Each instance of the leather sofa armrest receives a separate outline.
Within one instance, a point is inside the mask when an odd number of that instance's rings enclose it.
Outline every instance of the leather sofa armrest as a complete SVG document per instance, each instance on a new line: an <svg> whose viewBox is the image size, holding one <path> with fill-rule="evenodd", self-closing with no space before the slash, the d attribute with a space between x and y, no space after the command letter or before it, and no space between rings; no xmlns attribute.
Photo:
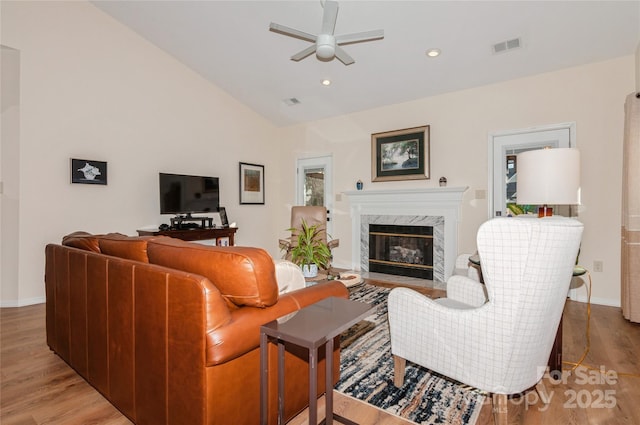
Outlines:
<svg viewBox="0 0 640 425"><path fill-rule="evenodd" d="M229 361L259 347L260 326L285 315L289 314L323 299L334 296L348 299L349 293L345 285L340 282L334 281L311 286L281 295L277 303L267 308L243 307L232 312L231 321L226 325L209 332L207 336L207 352L206 365L211 366Z"/></svg>

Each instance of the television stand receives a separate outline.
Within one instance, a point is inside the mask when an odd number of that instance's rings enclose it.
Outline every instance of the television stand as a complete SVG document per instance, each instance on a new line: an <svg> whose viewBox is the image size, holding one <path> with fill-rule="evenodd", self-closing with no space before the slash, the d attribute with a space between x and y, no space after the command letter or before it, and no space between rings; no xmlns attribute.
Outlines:
<svg viewBox="0 0 640 425"><path fill-rule="evenodd" d="M224 246L224 243L228 237L228 246L235 246L234 235L238 229L237 227L219 228L204 228L182 229L160 230L137 230L139 236L167 236L187 241L210 240L216 240L216 245L220 245Z"/></svg>

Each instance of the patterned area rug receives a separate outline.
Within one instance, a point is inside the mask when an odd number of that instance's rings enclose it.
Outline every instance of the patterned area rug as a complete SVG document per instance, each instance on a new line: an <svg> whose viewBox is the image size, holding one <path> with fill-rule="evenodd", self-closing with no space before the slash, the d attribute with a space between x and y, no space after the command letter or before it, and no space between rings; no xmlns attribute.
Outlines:
<svg viewBox="0 0 640 425"><path fill-rule="evenodd" d="M426 369L407 362L404 387L397 389L393 383L393 361L390 349L389 327L387 320L387 296L390 289L364 284L351 289L351 299L378 305L377 313L367 318L343 334L341 344L341 378L335 389L344 394L366 402L387 412L418 424L448 424L473 425L477 420L485 398L481 392L434 374Z"/></svg>

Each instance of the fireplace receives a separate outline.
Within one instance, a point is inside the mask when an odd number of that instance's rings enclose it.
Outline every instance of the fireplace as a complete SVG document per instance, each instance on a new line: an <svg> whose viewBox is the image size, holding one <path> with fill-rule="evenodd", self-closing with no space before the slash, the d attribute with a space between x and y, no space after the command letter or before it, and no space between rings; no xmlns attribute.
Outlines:
<svg viewBox="0 0 640 425"><path fill-rule="evenodd" d="M430 280L445 281L444 272L445 268L444 237L444 218L440 216L420 216L382 214L378 215L360 215L361 226L360 239L360 270L368 272L373 271L396 275L427 278L422 276L417 276L415 272L411 275L405 274L408 267L399 266L395 268L388 268L384 271L372 270L369 265L373 264L369 261L372 250L370 244L372 240L370 236L370 230L373 225L376 230L380 225L384 229L405 230L416 232L418 228L424 228L420 232L432 234L423 236L430 236L430 243L429 254L421 254L430 260L431 274ZM411 250L418 250L417 244L413 247L404 247ZM424 252L428 249L421 247L420 251Z"/></svg>
<svg viewBox="0 0 640 425"><path fill-rule="evenodd" d="M433 226L389 225L369 224L369 271L433 280Z"/></svg>
<svg viewBox="0 0 640 425"><path fill-rule="evenodd" d="M369 273L370 239L369 225L423 226L432 228L432 281L445 282L452 273L457 255L458 224L463 194L468 187L440 187L436 188L373 190L365 190L344 192L349 198L352 223L352 269Z"/></svg>

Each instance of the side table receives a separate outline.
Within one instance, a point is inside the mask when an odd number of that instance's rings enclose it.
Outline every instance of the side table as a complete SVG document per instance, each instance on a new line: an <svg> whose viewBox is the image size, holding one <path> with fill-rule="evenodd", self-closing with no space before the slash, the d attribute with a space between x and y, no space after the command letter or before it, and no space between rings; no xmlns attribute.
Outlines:
<svg viewBox="0 0 640 425"><path fill-rule="evenodd" d="M357 425L353 422L333 413L333 360L334 338L369 315L373 313L376 307L371 305L347 299L335 297L330 297L295 312L281 323L275 320L261 326L260 331L261 402L260 423L266 425L268 420L268 342L270 337L278 341L278 424L284 424L284 367L285 341L309 349L309 424L317 424L317 381L318 351L321 346L325 345L326 417L322 423L332 424L334 418L338 421L348 425Z"/></svg>

